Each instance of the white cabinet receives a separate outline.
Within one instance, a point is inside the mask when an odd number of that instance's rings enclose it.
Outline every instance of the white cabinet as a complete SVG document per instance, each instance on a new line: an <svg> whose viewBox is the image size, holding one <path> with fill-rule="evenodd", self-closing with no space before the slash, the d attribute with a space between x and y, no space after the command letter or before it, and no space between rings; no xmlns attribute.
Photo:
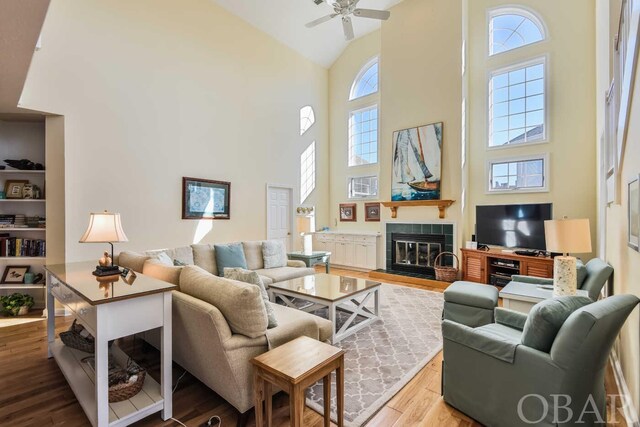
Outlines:
<svg viewBox="0 0 640 427"><path fill-rule="evenodd" d="M318 250L331 252L331 264L352 268L366 270L373 270L377 268L377 246L379 236L371 234L339 233L316 233L315 238L314 249Z"/></svg>

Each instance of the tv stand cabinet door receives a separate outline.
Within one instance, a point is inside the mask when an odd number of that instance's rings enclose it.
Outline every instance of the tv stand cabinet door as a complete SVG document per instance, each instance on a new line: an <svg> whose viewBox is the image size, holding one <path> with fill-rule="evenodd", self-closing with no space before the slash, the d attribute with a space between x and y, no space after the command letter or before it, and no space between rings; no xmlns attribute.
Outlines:
<svg viewBox="0 0 640 427"><path fill-rule="evenodd" d="M463 280L468 281L487 284L486 273L487 269L486 268L487 258L484 254L480 254L464 251L462 252L463 258Z"/></svg>
<svg viewBox="0 0 640 427"><path fill-rule="evenodd" d="M543 262L527 261L521 263L521 274L528 276L538 277L543 278L553 278L553 263L547 262Z"/></svg>

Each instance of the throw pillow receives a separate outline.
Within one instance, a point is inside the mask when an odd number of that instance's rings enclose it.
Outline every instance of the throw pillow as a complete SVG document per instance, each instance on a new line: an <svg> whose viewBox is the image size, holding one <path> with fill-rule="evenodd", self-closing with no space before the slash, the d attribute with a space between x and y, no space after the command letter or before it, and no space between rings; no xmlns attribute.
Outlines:
<svg viewBox="0 0 640 427"><path fill-rule="evenodd" d="M277 318L269 300L269 297L265 286L260 276L254 271L238 268L224 268L224 277L230 279L252 284L258 286L259 289L264 302L268 318L268 328L270 329L278 326Z"/></svg>
<svg viewBox="0 0 640 427"><path fill-rule="evenodd" d="M215 276L196 266L190 266L182 267L180 278L180 288L182 292L215 306L225 318L232 332L254 338L264 336L267 330L268 320L263 300L257 286Z"/></svg>
<svg viewBox="0 0 640 427"><path fill-rule="evenodd" d="M175 259L173 261L173 265L176 266L184 266L189 265L179 260Z"/></svg>
<svg viewBox="0 0 640 427"><path fill-rule="evenodd" d="M577 263L577 288L580 290L588 274L588 271L586 267L581 260L578 260Z"/></svg>
<svg viewBox="0 0 640 427"><path fill-rule="evenodd" d="M151 258L155 259L161 263L168 266L173 266L174 264L173 260L164 252L159 252L153 257Z"/></svg>
<svg viewBox="0 0 640 427"><path fill-rule="evenodd" d="M214 245L215 250L216 262L219 276L224 276L224 268L240 268L247 269L247 265L241 242L236 244L218 245Z"/></svg>
<svg viewBox="0 0 640 427"><path fill-rule="evenodd" d="M588 297L578 296L564 296L551 299L545 300L537 304L531 309L524 326L521 341L522 344L546 353L550 351L556 336L562 326L568 317L575 311L582 307L592 303Z"/></svg>
<svg viewBox="0 0 640 427"><path fill-rule="evenodd" d="M286 249L282 241L276 240L272 240L263 242L262 247L263 251L264 269L283 267L287 266L287 258Z"/></svg>

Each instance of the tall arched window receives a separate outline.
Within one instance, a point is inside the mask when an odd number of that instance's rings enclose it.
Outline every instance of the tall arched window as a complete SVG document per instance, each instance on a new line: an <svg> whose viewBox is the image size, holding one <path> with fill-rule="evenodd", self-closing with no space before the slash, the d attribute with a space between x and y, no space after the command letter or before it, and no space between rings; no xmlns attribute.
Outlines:
<svg viewBox="0 0 640 427"><path fill-rule="evenodd" d="M313 108L310 106L306 106L300 109L300 136L304 135L311 127L315 122L315 114Z"/></svg>
<svg viewBox="0 0 640 427"><path fill-rule="evenodd" d="M378 58L376 57L364 66L354 81L351 90L349 99L353 100L376 93L378 90Z"/></svg>
<svg viewBox="0 0 640 427"><path fill-rule="evenodd" d="M490 13L489 32L489 54L494 55L544 40L546 37L544 25L541 20L532 13L523 9L515 8L503 8L494 10Z"/></svg>

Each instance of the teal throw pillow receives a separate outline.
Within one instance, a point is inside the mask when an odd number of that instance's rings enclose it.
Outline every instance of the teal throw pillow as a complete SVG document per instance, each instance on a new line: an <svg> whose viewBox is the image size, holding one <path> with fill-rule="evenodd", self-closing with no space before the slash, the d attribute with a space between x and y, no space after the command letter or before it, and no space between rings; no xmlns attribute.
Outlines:
<svg viewBox="0 0 640 427"><path fill-rule="evenodd" d="M268 329L270 329L278 326L276 315L272 306L265 286L261 278L257 272L240 268L224 268L224 277L228 279L235 280L255 285L259 287L268 317Z"/></svg>
<svg viewBox="0 0 640 427"><path fill-rule="evenodd" d="M234 243L236 244L218 245L214 245L215 253L219 276L224 276L224 268L240 268L247 269L247 264L242 245L241 243Z"/></svg>
<svg viewBox="0 0 640 427"><path fill-rule="evenodd" d="M526 346L534 348L545 353L549 353L556 336L562 326L568 317L575 311L587 305L592 303L591 298L580 296L563 296L542 301L535 305L531 310L525 323L521 339L521 343Z"/></svg>

